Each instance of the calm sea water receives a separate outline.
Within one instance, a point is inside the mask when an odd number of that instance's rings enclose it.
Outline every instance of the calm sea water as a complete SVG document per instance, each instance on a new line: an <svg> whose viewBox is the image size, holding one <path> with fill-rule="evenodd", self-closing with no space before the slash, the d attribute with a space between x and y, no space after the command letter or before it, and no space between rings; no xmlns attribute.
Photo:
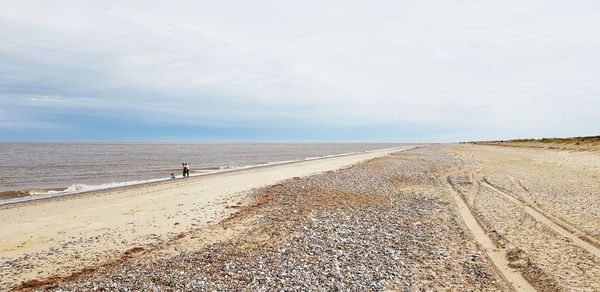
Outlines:
<svg viewBox="0 0 600 292"><path fill-rule="evenodd" d="M179 176L181 172L181 162L189 162L192 173L212 172L219 169L240 167L331 155L396 147L404 144L307 143L0 143L0 191L8 191L30 189L65 188L78 185L81 191L86 185L103 185L108 186L112 183L127 182L168 177L172 172Z"/></svg>

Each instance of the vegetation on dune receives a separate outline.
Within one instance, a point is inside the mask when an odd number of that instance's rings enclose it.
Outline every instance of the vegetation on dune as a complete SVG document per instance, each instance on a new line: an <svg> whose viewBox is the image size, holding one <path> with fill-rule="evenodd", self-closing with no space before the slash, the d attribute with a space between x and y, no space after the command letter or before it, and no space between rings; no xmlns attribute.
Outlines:
<svg viewBox="0 0 600 292"><path fill-rule="evenodd" d="M583 147L588 148L587 146L594 148L600 147L600 136L585 136L583 137L552 138L528 139L515 139L507 140L485 141L479 141L467 142L470 143L484 145L502 145L511 146L534 147L540 147L561 149L572 148L578 148Z"/></svg>

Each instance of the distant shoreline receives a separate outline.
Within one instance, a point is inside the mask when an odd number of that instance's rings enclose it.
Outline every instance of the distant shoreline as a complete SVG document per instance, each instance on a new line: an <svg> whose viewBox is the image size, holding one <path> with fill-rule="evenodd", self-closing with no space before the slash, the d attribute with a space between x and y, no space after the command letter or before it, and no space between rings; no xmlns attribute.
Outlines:
<svg viewBox="0 0 600 292"><path fill-rule="evenodd" d="M70 191L70 187L60 188L34 188L21 190L7 191L0 192L0 207L10 205L41 200L54 199L73 195L92 194L120 189L125 189L171 182L179 182L185 179L181 176L176 176L175 181L169 177L158 178L136 181L128 181L86 186L80 190ZM276 166L298 163L309 161L371 153L413 148L415 146L399 146L395 147L338 154L325 155L318 157L307 157L303 159L290 160L231 168L218 168L213 171L201 173L192 173L189 177L194 178L226 173Z"/></svg>

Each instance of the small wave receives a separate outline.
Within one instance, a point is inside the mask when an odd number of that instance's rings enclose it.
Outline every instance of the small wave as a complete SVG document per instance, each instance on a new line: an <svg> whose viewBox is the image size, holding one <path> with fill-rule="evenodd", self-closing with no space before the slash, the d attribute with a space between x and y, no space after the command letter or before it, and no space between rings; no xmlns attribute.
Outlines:
<svg viewBox="0 0 600 292"><path fill-rule="evenodd" d="M81 184L74 184L68 187L63 190L58 191L54 190L50 190L30 191L29 194L32 195L45 195L68 194L79 193L93 191L129 186L165 180L168 178L162 178L160 179L138 180L134 181L116 182L100 184L95 185Z"/></svg>

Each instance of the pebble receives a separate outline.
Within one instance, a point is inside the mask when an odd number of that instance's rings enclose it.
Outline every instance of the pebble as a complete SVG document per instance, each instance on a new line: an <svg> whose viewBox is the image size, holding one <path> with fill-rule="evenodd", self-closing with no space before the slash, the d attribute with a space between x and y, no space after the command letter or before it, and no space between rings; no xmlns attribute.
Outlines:
<svg viewBox="0 0 600 292"><path fill-rule="evenodd" d="M413 155L392 155L376 159L341 170L290 180L278 185L255 190L247 196L267 202L252 209L239 208L257 216L256 222L239 236L194 250L183 249L174 256L157 258L149 256L133 258L121 264L100 269L94 273L48 289L55 291L80 291L95 288L113 290L119 287L133 291L232 290L264 291L269 290L363 290L381 291L386 289L413 290L444 290L448 287L458 290L509 290L507 285L496 273L492 266L483 260L473 240L460 224L456 213L447 208L453 208L435 174L456 163L452 156L439 154L429 148L412 150Z"/></svg>

